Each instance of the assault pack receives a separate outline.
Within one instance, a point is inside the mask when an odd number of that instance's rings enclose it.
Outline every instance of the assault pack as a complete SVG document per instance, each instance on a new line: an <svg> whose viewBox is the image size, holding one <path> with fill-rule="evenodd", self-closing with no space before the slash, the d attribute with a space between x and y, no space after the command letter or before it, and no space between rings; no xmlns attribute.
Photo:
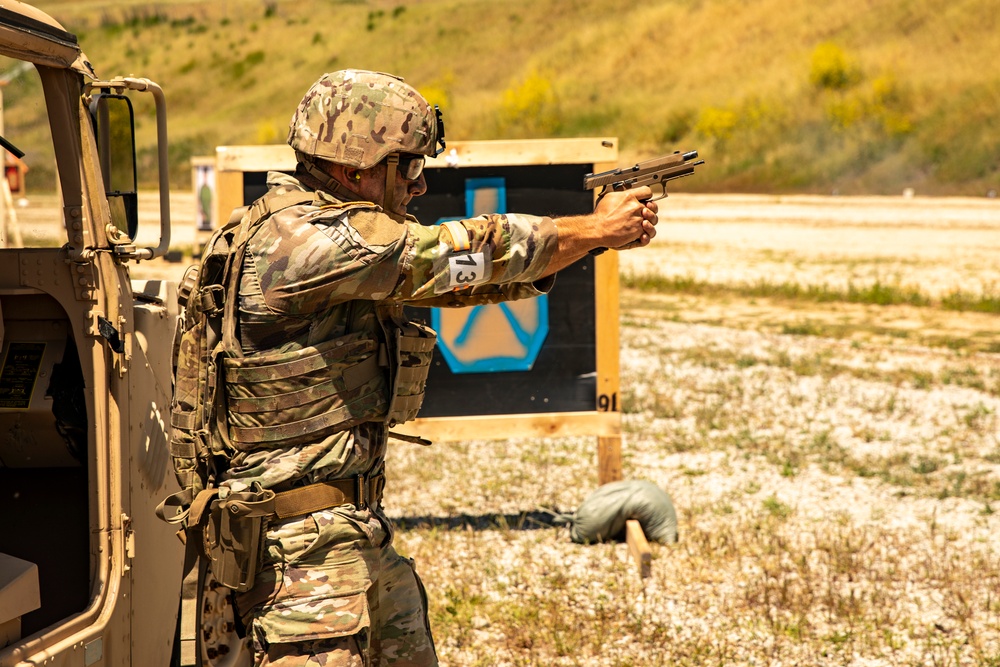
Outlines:
<svg viewBox="0 0 1000 667"><path fill-rule="evenodd" d="M200 264L189 267L178 290L182 312L173 346L174 395L171 407L170 455L181 491L166 498L157 509L158 517L181 528L177 533L190 549L211 560L216 579L236 590L247 590L252 584L257 555L268 517L289 517L367 497L377 485L381 494L380 479L361 480L372 488L355 488L358 480L334 480L279 494L257 487L220 496L219 482L235 452L280 447L311 441L366 421L386 422L388 426L414 419L421 405L436 336L431 329L403 318L400 304L379 304L376 309L383 335L379 339L358 332L291 352L244 356L237 336L238 291L247 243L259 226L278 211L305 203L346 211L359 204L334 204L317 200L317 194L294 189L276 188L247 208L235 210L229 221L214 233L203 251Z"/></svg>

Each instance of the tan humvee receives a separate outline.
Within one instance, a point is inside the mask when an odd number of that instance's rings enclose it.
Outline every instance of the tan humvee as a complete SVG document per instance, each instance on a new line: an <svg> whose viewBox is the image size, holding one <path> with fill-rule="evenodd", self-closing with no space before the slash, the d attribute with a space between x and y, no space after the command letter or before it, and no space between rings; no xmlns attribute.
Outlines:
<svg viewBox="0 0 1000 667"><path fill-rule="evenodd" d="M179 622L185 552L172 527L154 517L157 501L177 490L168 454L171 344L178 313L175 286L164 281L130 281L130 264L164 254L170 242L165 103L158 85L141 78L98 79L72 34L43 12L17 1L0 5L0 81L8 123L0 123L3 149L16 155L23 140L27 162L37 174L47 166L36 155L55 153L56 189L45 224L59 228L58 247L42 247L31 230L11 225L16 207L5 178L0 186L0 443L0 665L143 666L190 664L231 664L243 658L225 643L234 629L227 595L217 594L204 573L187 587L209 593L196 597L209 618ZM132 100L157 109L161 225L151 248L139 244ZM17 112L28 105L41 105L48 120L47 128L17 125ZM33 156L40 130L51 146Z"/></svg>

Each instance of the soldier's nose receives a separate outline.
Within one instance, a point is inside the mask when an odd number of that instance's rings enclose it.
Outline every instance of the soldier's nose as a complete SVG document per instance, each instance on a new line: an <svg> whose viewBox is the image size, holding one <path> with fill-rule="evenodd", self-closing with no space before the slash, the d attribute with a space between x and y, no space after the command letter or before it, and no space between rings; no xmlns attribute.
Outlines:
<svg viewBox="0 0 1000 667"><path fill-rule="evenodd" d="M427 184L423 173L421 173L417 180L411 182L408 187L411 197L415 197L423 195L427 190Z"/></svg>

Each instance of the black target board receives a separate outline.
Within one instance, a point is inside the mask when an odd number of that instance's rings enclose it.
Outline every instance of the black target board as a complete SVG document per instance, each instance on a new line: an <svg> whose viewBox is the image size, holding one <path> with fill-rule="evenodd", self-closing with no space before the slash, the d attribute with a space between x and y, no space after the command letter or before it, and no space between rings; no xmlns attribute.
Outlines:
<svg viewBox="0 0 1000 667"><path fill-rule="evenodd" d="M409 317L430 321L440 331L421 417L591 411L595 409L596 356L593 258L589 256L559 273L552 289L544 298L530 299L531 304L515 303L456 309L441 309L433 314L422 308L407 308ZM477 167L425 170L428 192L410 203L409 210L424 225L491 212L560 216L587 214L592 211L593 194L580 188L585 174L589 171L586 165L523 165L500 167ZM492 338L500 348L507 340L515 354L504 354L490 348ZM441 321L451 318L459 322L455 335L450 335ZM476 348L474 337L488 339ZM459 351L469 349L471 354L460 358ZM538 319L546 325L540 332ZM519 345L526 355L517 355Z"/></svg>

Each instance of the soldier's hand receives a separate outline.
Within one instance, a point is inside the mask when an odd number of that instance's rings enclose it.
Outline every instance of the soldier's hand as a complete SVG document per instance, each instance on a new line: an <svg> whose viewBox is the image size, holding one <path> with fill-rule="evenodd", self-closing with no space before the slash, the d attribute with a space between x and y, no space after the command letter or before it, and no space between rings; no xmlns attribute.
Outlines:
<svg viewBox="0 0 1000 667"><path fill-rule="evenodd" d="M646 246L656 234L657 215L658 207L656 202L649 201L653 193L649 187L641 187L623 191L611 191L602 195L598 201L595 213L601 221L604 238L601 246L622 250Z"/></svg>

